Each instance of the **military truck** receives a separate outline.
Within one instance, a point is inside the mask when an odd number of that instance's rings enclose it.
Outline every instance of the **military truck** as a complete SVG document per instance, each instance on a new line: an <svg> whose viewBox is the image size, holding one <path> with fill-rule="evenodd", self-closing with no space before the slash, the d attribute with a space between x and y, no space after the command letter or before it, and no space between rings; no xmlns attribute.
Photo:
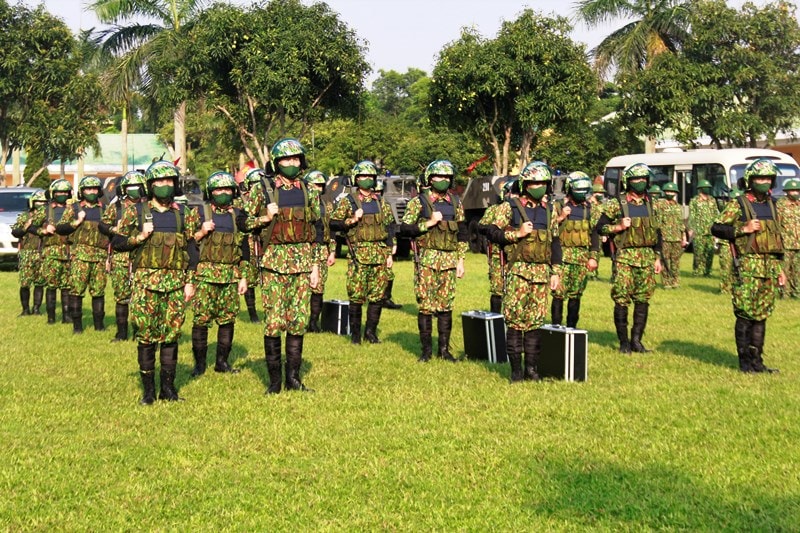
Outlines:
<svg viewBox="0 0 800 533"><path fill-rule="evenodd" d="M475 253L486 253L487 243L486 237L480 234L478 230L479 222L488 207L500 203L500 194L503 184L511 177L505 176L477 176L470 179L465 186L456 186L456 192L461 200L469 233L469 246L471 251Z"/></svg>

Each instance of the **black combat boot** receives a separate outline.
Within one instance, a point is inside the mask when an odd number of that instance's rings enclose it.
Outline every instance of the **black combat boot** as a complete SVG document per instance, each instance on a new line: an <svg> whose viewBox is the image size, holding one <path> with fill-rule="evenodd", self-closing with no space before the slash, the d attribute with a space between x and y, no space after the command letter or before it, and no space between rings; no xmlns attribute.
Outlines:
<svg viewBox="0 0 800 533"><path fill-rule="evenodd" d="M499 314L502 313L502 295L498 295L492 294L490 297L490 312Z"/></svg>
<svg viewBox="0 0 800 533"><path fill-rule="evenodd" d="M418 326L421 344L421 354L418 360L420 362L429 362L432 356L432 330L433 326L432 315L420 313L418 315Z"/></svg>
<svg viewBox="0 0 800 533"><path fill-rule="evenodd" d="M523 348L525 360L524 371L524 380L537 381L541 379L538 373L538 363L541 347L540 333L538 329L535 329L524 332Z"/></svg>
<svg viewBox="0 0 800 533"><path fill-rule="evenodd" d="M244 296L249 316L250 321L253 323L257 323L260 321L258 315L256 307L255 287L248 287L247 291L246 291Z"/></svg>
<svg viewBox="0 0 800 533"><path fill-rule="evenodd" d="M192 349L194 360L194 368L191 373L191 377L197 377L202 375L206 372L207 362L208 334L208 327L204 326L193 326L191 334L192 345Z"/></svg>
<svg viewBox="0 0 800 533"><path fill-rule="evenodd" d="M563 318L563 299L553 297L551 304L551 324L553 325L560 326L562 322Z"/></svg>
<svg viewBox="0 0 800 533"><path fill-rule="evenodd" d="M631 338L630 347L632 352L642 353L646 353L651 351L644 346L641 341L647 322L649 307L649 303L634 303L633 322L631 329Z"/></svg>
<svg viewBox="0 0 800 533"><path fill-rule="evenodd" d="M751 361L749 348L751 332L751 321L737 316L734 329L738 360L739 360L739 368L741 372L750 373L755 372Z"/></svg>
<svg viewBox="0 0 800 533"><path fill-rule="evenodd" d="M73 327L73 333L78 334L83 333L82 316L82 305L83 297L76 295L69 295L69 300L70 304L69 308L69 312L72 319Z"/></svg>
<svg viewBox="0 0 800 533"><path fill-rule="evenodd" d="M234 368L230 365L228 360L232 345L235 327L233 322L228 324L220 325L218 329L216 355L215 372L224 373L231 373L235 374L241 371L239 368Z"/></svg>
<svg viewBox="0 0 800 533"><path fill-rule="evenodd" d="M286 335L286 358L285 381L285 388L288 390L294 390L306 392L315 392L308 388L301 382L300 375L300 371L302 363L303 339L302 335Z"/></svg>
<svg viewBox="0 0 800 533"><path fill-rule="evenodd" d="M30 305L30 293L31 295L30 287L20 287L19 292L22 310L19 316L26 316L31 314Z"/></svg>
<svg viewBox="0 0 800 533"><path fill-rule="evenodd" d="M614 311L614 322L620 345L619 346L619 352L630 354L631 352L631 348L628 335L628 307L619 304L615 304Z"/></svg>
<svg viewBox="0 0 800 533"><path fill-rule="evenodd" d="M349 325L352 344L361 344L361 332L362 310L362 303L353 303L352 300L349 304L348 311Z"/></svg>
<svg viewBox="0 0 800 533"><path fill-rule="evenodd" d="M579 315L581 302L580 299L569 299L567 306L567 313L566 326L570 328L577 328L577 324L579 319Z"/></svg>
<svg viewBox="0 0 800 533"><path fill-rule="evenodd" d="M140 344L137 346L139 367L143 388L143 396L139 402L143 405L150 405L154 403L156 398L155 387L155 360L156 344Z"/></svg>
<svg viewBox="0 0 800 533"><path fill-rule="evenodd" d="M56 289L47 288L45 295L45 305L47 317L47 324L55 324L56 320Z"/></svg>
<svg viewBox="0 0 800 533"><path fill-rule="evenodd" d="M446 361L455 363L457 361L450 352L449 348L452 325L452 312L450 311L437 312L438 347L438 356Z"/></svg>
<svg viewBox="0 0 800 533"><path fill-rule="evenodd" d="M62 312L62 324L69 324L73 323L73 322L70 310L70 295L67 289L62 289L60 292Z"/></svg>
<svg viewBox="0 0 800 533"><path fill-rule="evenodd" d="M402 308L402 305L395 303L392 299L392 292L393 288L394 280L390 280L387 284L382 302L382 307L395 310Z"/></svg>
<svg viewBox="0 0 800 533"><path fill-rule="evenodd" d="M162 343L160 352L161 368L160 374L161 382L160 387L159 400L174 401L183 401L184 399L179 396L175 384L176 371L178 356L178 342Z"/></svg>
<svg viewBox="0 0 800 533"><path fill-rule="evenodd" d="M511 368L510 381L512 383L522 382L523 378L522 361L523 337L523 332L509 327L506 332L506 344L508 360Z"/></svg>
<svg viewBox="0 0 800 533"><path fill-rule="evenodd" d="M321 331L319 322L323 304L323 295L321 294L312 293L310 299L310 318L309 320L308 331L312 333L316 333Z"/></svg>
<svg viewBox="0 0 800 533"><path fill-rule="evenodd" d="M94 329L97 331L103 331L106 329L104 325L105 311L105 300L104 296L98 296L92 298L92 312Z"/></svg>
<svg viewBox="0 0 800 533"><path fill-rule="evenodd" d="M377 328L379 323L382 310L382 302L369 302L367 309L367 314L364 335L365 340L373 344L381 343L377 335Z"/></svg>
<svg viewBox="0 0 800 533"><path fill-rule="evenodd" d="M778 369L765 366L763 360L763 348L765 340L765 336L766 320L753 320L751 323L750 342L749 351L751 364L755 372L762 373L778 373Z"/></svg>
<svg viewBox="0 0 800 533"><path fill-rule="evenodd" d="M43 300L44 286L34 286L33 295L33 301L32 314L37 315L41 315L41 305Z"/></svg>
<svg viewBox="0 0 800 533"><path fill-rule="evenodd" d="M264 344L265 358L270 382L266 394L277 394L281 392L281 341L280 337L264 336Z"/></svg>
<svg viewBox="0 0 800 533"><path fill-rule="evenodd" d="M125 341L128 337L128 321L129 305L126 303L116 303L115 308L115 321L117 329L115 337L110 341L113 342Z"/></svg>

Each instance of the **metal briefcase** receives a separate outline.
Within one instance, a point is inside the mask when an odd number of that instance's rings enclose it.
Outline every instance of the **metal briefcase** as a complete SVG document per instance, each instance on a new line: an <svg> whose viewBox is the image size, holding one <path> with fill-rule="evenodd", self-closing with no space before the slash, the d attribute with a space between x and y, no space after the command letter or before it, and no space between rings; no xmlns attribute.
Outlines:
<svg viewBox="0 0 800 533"><path fill-rule="evenodd" d="M328 300L323 302L322 315L321 319L323 331L330 332L341 335L349 335L349 301L341 300Z"/></svg>
<svg viewBox="0 0 800 533"><path fill-rule="evenodd" d="M491 363L507 363L507 358L505 336L505 326L503 314L474 310L461 313L464 344L464 349L467 359L485 360Z"/></svg>
<svg viewBox="0 0 800 533"><path fill-rule="evenodd" d="M588 373L588 332L584 330L559 326L546 325L539 328L541 339L541 350L537 368L539 376L560 379L567 381L586 381Z"/></svg>

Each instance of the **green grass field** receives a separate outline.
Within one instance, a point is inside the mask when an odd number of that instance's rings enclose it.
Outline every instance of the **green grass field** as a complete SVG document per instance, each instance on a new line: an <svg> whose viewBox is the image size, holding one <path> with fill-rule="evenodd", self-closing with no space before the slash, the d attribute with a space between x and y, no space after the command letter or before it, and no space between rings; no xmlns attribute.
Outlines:
<svg viewBox="0 0 800 533"><path fill-rule="evenodd" d="M383 344L353 348L347 338L324 333L305 337L304 381L316 394L288 393L267 397L261 326L245 322L238 323L231 363L244 371L237 375L208 374L191 379L190 317L184 326L177 383L185 402L141 407L135 343L113 343L113 302L107 301L109 331L73 336L68 325L46 326L44 317L20 317L16 273L0 272L2 334L0 338L0 529L5 530L474 530L677 530L800 531L800 366L797 340L800 302L781 300L767 326L766 364L780 368L779 375L743 375L737 371L730 298L717 293L717 280L689 277L691 256L684 256L681 289L656 292L644 341L652 354L627 356L617 353L608 281L609 260L601 262L601 281L589 283L579 324L590 331L588 383L543 382L508 385L509 367L473 362L419 364L411 262L398 262L395 298L404 309L384 312L380 329ZM456 355L464 353L459 312L488 306L485 257L471 255L458 289L452 341ZM346 298L343 259L332 270L326 298Z"/></svg>

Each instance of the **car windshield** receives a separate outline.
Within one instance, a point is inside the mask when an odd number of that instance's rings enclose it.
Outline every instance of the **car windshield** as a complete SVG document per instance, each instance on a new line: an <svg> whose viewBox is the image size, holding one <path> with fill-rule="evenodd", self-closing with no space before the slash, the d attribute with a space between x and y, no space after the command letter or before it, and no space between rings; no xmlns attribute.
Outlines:
<svg viewBox="0 0 800 533"><path fill-rule="evenodd" d="M0 212L22 212L28 210L28 198L32 193L28 191L18 191L0 194Z"/></svg>

